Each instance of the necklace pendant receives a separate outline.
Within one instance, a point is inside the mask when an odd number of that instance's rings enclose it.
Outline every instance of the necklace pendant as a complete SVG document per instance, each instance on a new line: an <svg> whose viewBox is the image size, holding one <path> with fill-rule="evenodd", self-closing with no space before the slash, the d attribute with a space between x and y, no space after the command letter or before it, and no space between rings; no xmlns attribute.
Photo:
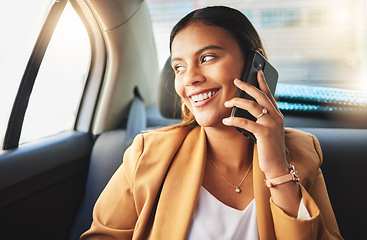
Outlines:
<svg viewBox="0 0 367 240"><path fill-rule="evenodd" d="M240 193L241 191L239 187L236 187L235 191L236 193Z"/></svg>

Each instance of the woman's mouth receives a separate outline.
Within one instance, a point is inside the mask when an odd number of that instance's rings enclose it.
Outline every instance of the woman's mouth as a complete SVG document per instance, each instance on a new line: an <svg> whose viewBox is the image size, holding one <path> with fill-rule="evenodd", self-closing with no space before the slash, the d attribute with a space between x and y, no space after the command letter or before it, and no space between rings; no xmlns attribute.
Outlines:
<svg viewBox="0 0 367 240"><path fill-rule="evenodd" d="M218 91L217 89L213 90L209 90L205 92L201 92L201 93L190 96L190 99L195 102L197 103L208 99L214 96Z"/></svg>

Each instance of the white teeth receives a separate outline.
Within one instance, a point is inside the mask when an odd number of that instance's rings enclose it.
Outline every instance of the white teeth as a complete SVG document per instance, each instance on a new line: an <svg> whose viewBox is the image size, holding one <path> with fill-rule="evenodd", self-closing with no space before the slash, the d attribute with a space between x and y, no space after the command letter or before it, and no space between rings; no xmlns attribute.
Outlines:
<svg viewBox="0 0 367 240"><path fill-rule="evenodd" d="M214 92L210 91L207 93L200 94L192 96L191 95L191 99L196 102L202 101L207 99L215 95L215 93L217 92L213 91Z"/></svg>

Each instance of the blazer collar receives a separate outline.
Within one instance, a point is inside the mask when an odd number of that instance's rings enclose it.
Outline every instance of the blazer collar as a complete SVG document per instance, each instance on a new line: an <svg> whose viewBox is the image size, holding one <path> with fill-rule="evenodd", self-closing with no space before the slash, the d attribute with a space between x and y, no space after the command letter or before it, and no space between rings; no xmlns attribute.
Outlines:
<svg viewBox="0 0 367 240"><path fill-rule="evenodd" d="M183 236L185 240L188 234L198 198L204 175L206 154L206 136L203 127L196 127L186 137L173 159L170 165L165 179L162 185L161 192L157 206L155 218L151 234L151 239L179 239L178 236Z"/></svg>
<svg viewBox="0 0 367 240"><path fill-rule="evenodd" d="M183 236L182 239L186 239L188 235L198 199L199 194L202 184L206 161L207 141L204 128L197 127L188 133L187 137L183 141L181 146L176 153L171 162L165 178L162 185L160 195L156 197L158 198L154 221L150 235L150 239L179 239L178 236ZM274 231L270 207L270 192L264 183L265 177L259 166L257 149L257 145L254 145L253 156L253 175L254 193L257 213L257 217L260 239L275 240L275 236Z"/></svg>

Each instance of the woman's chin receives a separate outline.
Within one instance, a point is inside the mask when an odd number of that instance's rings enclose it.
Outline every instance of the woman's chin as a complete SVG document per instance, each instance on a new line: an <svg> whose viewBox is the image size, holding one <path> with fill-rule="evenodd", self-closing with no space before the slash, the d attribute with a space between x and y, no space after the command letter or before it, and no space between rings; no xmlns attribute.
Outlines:
<svg viewBox="0 0 367 240"><path fill-rule="evenodd" d="M225 125L220 121L216 119L207 119L199 118L201 119L196 119L197 122L200 126L205 127L225 127Z"/></svg>
<svg viewBox="0 0 367 240"><path fill-rule="evenodd" d="M210 127L216 124L215 123L215 122L213 118L196 118L197 123L201 126L204 127Z"/></svg>
<svg viewBox="0 0 367 240"><path fill-rule="evenodd" d="M226 126L222 123L222 119L226 117L226 116L230 116L230 112L220 113L219 114L217 110L214 114L209 112L206 112L206 114L196 114L195 117L196 121L200 126L205 127L221 127L219 128Z"/></svg>

